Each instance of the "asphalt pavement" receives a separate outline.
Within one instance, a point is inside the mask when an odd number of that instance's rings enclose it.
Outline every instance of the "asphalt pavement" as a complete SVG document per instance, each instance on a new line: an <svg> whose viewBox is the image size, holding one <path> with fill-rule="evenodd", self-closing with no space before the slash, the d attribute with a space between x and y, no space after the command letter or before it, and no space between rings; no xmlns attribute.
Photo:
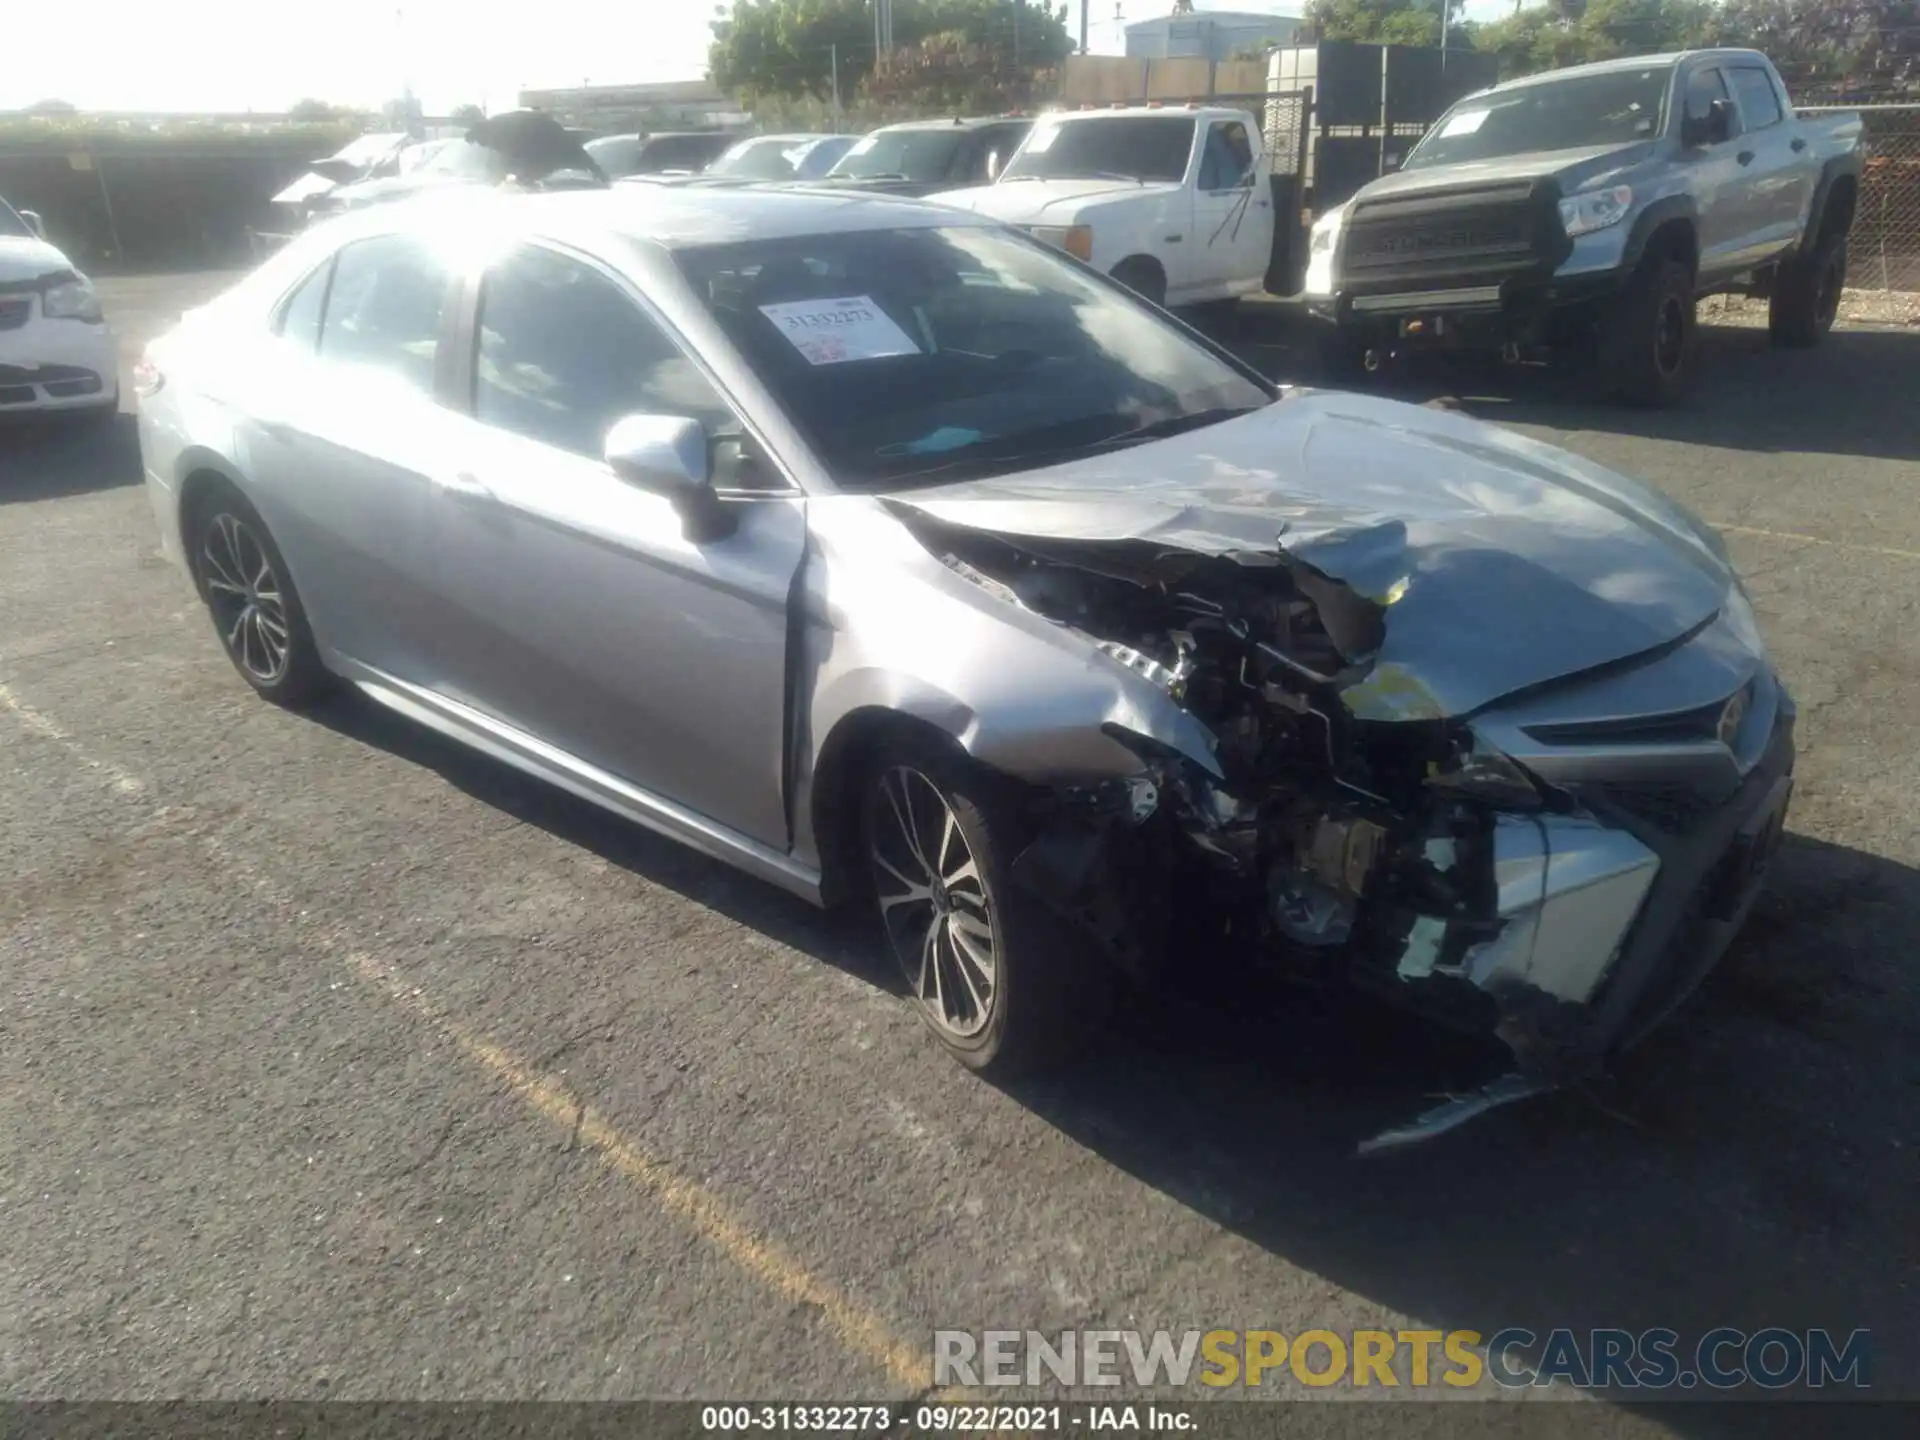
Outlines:
<svg viewBox="0 0 1920 1440"><path fill-rule="evenodd" d="M1708 385L1686 409L1647 415L1593 401L1576 377L1439 367L1390 382L1412 399L1441 399L1649 479L1724 529L1802 714L1792 833L1748 932L1694 1000L1602 1089L1511 1107L1424 1149L1357 1161L1354 1142L1464 1078L1480 1058L1398 1020L1281 995L1237 996L1209 977L1165 1010L1130 1016L1074 1074L1007 1090L972 1079L940 1055L898 996L872 936L346 698L304 718L256 702L231 672L189 590L160 559L128 416L104 434L41 426L0 429L0 1235L0 1394L16 1398L354 1398L905 1397L924 1391L933 1328L1332 1328L1871 1328L1875 1394L1919 1396L1920 984L1920 408L1920 332L1840 331L1814 353L1773 352L1757 330L1707 331ZM219 277L110 280L101 287L129 353ZM1716 1435L1744 1428L1717 1406L1607 1407L1602 1433ZM1255 320L1234 341L1282 378L1311 378L1296 330Z"/></svg>

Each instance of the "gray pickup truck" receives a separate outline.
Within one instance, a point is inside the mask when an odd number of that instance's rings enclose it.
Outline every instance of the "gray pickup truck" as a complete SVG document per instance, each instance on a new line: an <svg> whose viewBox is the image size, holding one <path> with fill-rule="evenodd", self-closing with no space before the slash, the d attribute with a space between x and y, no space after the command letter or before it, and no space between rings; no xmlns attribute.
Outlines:
<svg viewBox="0 0 1920 1440"><path fill-rule="evenodd" d="M1461 100L1427 131L1398 167L1318 218L1312 229L1305 289L1306 306L1324 323L1323 356L1336 376L1354 380L1396 354L1431 346L1496 351L1510 359L1579 352L1596 356L1608 389L1630 401L1661 406L1681 399L1695 374L1695 301L1703 295L1728 291L1770 299L1770 332L1778 345L1812 347L1832 325L1838 307L1861 170L1861 121L1855 113L1797 117L1774 65L1756 50L1722 49L1605 61L1502 84Z"/></svg>

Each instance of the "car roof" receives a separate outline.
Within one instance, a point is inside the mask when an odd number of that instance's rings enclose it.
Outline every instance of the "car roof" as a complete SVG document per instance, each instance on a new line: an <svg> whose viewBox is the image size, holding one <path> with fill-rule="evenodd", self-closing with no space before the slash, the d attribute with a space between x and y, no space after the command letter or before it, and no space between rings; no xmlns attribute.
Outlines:
<svg viewBox="0 0 1920 1440"><path fill-rule="evenodd" d="M947 119L904 121L878 127L873 133L909 131L964 130L999 124L1031 123L1033 117L1021 116L987 116L983 117L952 117Z"/></svg>
<svg viewBox="0 0 1920 1440"><path fill-rule="evenodd" d="M1170 103L1160 104L1088 106L1072 109L1061 109L1045 112L1040 118L1050 122L1089 120L1098 118L1148 116L1187 118L1204 118L1243 117L1249 112L1230 106L1208 105L1196 103Z"/></svg>
<svg viewBox="0 0 1920 1440"><path fill-rule="evenodd" d="M1764 62L1765 57L1760 51L1744 48L1720 48L1666 52L1651 55L1625 56L1554 70L1501 83L1477 93L1482 94L1498 94L1570 77L1672 67L1684 61L1739 61L1747 63Z"/></svg>
<svg viewBox="0 0 1920 1440"><path fill-rule="evenodd" d="M600 188L526 193L462 186L392 202L330 223L378 233L429 227L453 215L460 225L495 224L537 233L580 231L619 235L673 250L729 242L853 231L944 226L990 227L994 222L968 212L918 200L785 184L718 189L638 184Z"/></svg>

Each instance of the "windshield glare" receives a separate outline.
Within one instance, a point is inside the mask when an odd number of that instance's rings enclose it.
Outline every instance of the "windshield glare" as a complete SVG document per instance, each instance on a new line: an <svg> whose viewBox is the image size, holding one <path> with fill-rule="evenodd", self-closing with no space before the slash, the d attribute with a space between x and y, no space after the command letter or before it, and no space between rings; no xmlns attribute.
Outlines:
<svg viewBox="0 0 1920 1440"><path fill-rule="evenodd" d="M828 173L830 177L869 178L897 175L912 181L936 181L947 177L965 138L964 130L924 130L880 131L864 137L846 152Z"/></svg>
<svg viewBox="0 0 1920 1440"><path fill-rule="evenodd" d="M439 175L462 179L496 183L507 178L506 159L497 151L463 140L453 140L419 162L414 173L422 175Z"/></svg>
<svg viewBox="0 0 1920 1440"><path fill-rule="evenodd" d="M814 141L795 137L766 137L737 144L708 167L711 174L751 179L783 179L795 176Z"/></svg>
<svg viewBox="0 0 1920 1440"><path fill-rule="evenodd" d="M1630 144L1657 137L1663 124L1672 66L1657 66L1543 81L1498 94L1474 97L1459 103L1431 129L1407 157L1402 169L1502 158L1517 154Z"/></svg>
<svg viewBox="0 0 1920 1440"><path fill-rule="evenodd" d="M1001 178L1002 182L1022 177L1082 177L1117 176L1155 183L1179 182L1187 172L1196 120L1181 116L1113 116L1038 123Z"/></svg>
<svg viewBox="0 0 1920 1440"><path fill-rule="evenodd" d="M1032 468L1124 440L1125 432L1269 404L1272 393L1136 301L1080 272L1034 241L994 229L963 226L850 232L687 249L674 257L690 285L842 486L875 489Z"/></svg>

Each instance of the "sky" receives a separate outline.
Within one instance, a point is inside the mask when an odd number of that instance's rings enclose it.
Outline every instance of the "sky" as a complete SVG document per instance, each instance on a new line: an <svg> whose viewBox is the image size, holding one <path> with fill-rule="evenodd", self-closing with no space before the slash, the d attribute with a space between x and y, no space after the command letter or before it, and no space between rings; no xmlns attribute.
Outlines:
<svg viewBox="0 0 1920 1440"><path fill-rule="evenodd" d="M471 102L492 109L511 108L520 88L698 79L703 73L714 0L546 0L524 7L459 0L328 0L300 5L244 0L95 0L86 6L88 43L77 43L71 12L40 0L18 0L7 7L6 53L33 61L0 66L0 112L55 97L87 109L135 111L283 111L302 98L375 108L410 86L430 114ZM1090 49L1115 55L1124 49L1113 0L1090 0ZM1199 0L1198 8L1291 14L1301 8L1290 0ZM1125 24L1168 13L1172 0L1118 0ZM1511 12L1510 0L1469 0L1467 14L1484 19ZM1069 0L1069 30L1078 33L1080 0Z"/></svg>

